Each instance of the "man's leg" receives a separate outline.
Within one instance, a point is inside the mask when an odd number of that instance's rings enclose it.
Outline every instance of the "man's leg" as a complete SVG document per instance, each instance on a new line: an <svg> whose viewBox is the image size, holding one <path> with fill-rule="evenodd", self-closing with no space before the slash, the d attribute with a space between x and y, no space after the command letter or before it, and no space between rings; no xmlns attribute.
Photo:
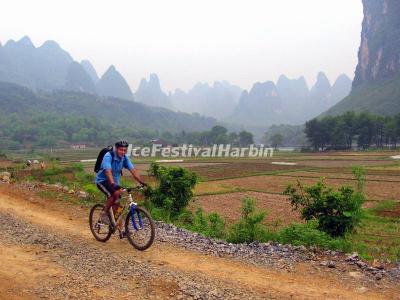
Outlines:
<svg viewBox="0 0 400 300"><path fill-rule="evenodd" d="M110 223L109 220L108 214L110 207L113 207L113 211L115 214L115 212L118 207L118 200L121 192L119 186L115 187L115 186L110 184L108 181L103 181L105 182L98 183L97 186L106 196L107 200L100 218L103 223L108 224Z"/></svg>
<svg viewBox="0 0 400 300"><path fill-rule="evenodd" d="M106 205L104 209L104 214L107 210L108 213L109 208L112 207L114 215L115 216L117 211L120 206L119 202L120 198L121 190L119 189L114 192L113 196L108 199ZM121 239L126 237L124 228L125 223L123 218L121 218L119 222L117 221L119 220L115 220L117 223L116 225L119 230L119 236Z"/></svg>
<svg viewBox="0 0 400 300"><path fill-rule="evenodd" d="M118 201L121 193L120 189L116 190L112 193L112 194L107 200L107 201L103 210L104 212L108 212L111 206L113 209L114 215L119 206Z"/></svg>
<svg viewBox="0 0 400 300"><path fill-rule="evenodd" d="M102 213L100 217L102 223L110 225L110 221L108 215L109 208L112 207L114 215L120 206L119 202L121 191L121 190L118 186L116 190L115 188L107 183L102 183L104 184L99 184L97 185L99 189L105 193L108 197L104 208ZM124 228L124 222L123 218L116 224L119 230L121 239L126 237L125 231Z"/></svg>

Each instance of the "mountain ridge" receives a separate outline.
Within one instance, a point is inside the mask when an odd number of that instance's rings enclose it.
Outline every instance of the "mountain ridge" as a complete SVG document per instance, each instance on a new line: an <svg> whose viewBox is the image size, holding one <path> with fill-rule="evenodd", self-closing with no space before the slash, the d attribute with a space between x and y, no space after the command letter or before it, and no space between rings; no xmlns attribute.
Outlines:
<svg viewBox="0 0 400 300"><path fill-rule="evenodd" d="M99 95L106 96L110 96L129 100L133 100L133 94L128 84L121 74L117 71L114 65L111 65L102 76L97 83L97 91Z"/></svg>
<svg viewBox="0 0 400 300"><path fill-rule="evenodd" d="M289 124L294 125L301 124L309 119L317 116L349 94L351 89L351 80L347 75L343 74L339 75L333 87L324 72L319 72L315 83L310 90L303 76L296 79L289 79L286 75L282 74L278 79L276 85L271 81L255 83L249 91L245 90L242 94L239 104L232 115L225 119L228 122L238 122L243 125L258 126L270 126L274 124Z"/></svg>
<svg viewBox="0 0 400 300"><path fill-rule="evenodd" d="M351 81L346 75L340 75L332 86L323 71L318 74L316 83L309 89L306 81L303 76L296 79L290 79L285 75L281 75L276 83L255 83L251 89L246 93L241 88L226 81L216 81L212 84L198 82L187 92L177 89L172 93L167 94L161 89L160 80L155 73L150 74L149 79L142 79L138 88L134 94L125 79L112 64L100 78L90 61L84 60L77 64L68 52L62 49L58 43L50 40L44 42L40 47L35 47L29 37L25 36L18 41L10 40L0 47L0 80L16 83L27 87L35 91L49 91L62 89L102 95L100 96L121 98L142 103L156 107L163 107L189 113L196 113L217 118L222 121L235 122L240 121L242 125L260 126L269 125L273 122L297 124L317 115L331 106L348 94L347 89ZM274 92L275 96L265 94L268 89L263 92L257 92L258 87L262 89L263 84L269 85L269 93Z"/></svg>
<svg viewBox="0 0 400 300"><path fill-rule="evenodd" d="M125 128L135 128L135 130L146 129L175 132L179 132L183 130L192 131L200 131L210 128L218 122L214 119L209 117L203 117L199 115L175 112L164 108L152 107L137 102L111 97L102 97L95 94L84 93L77 91L58 90L50 92L34 92L28 88L12 83L0 82L0 115L5 117L14 114L18 122L18 116L23 120L25 116L29 116L37 114L51 114L59 116L93 117L105 121L111 126L124 124Z"/></svg>
<svg viewBox="0 0 400 300"><path fill-rule="evenodd" d="M211 87L208 83L197 82L188 92L186 92L180 89L176 89L173 94L172 92L169 96L176 110L192 113L195 112L202 114L207 115L221 119L232 114L239 101L240 95L243 91L240 87L233 85L226 81L215 81Z"/></svg>
<svg viewBox="0 0 400 300"><path fill-rule="evenodd" d="M397 50L400 49L400 1L376 0L363 0L364 16L362 24L361 40L358 53L358 63L355 72L355 77L350 95L323 113L322 115L338 115L350 110L358 112L365 111L372 113L383 115L393 115L400 112L400 52Z"/></svg>
<svg viewBox="0 0 400 300"><path fill-rule="evenodd" d="M150 106L169 108L173 107L172 103L170 99L162 90L160 85L160 81L157 74L151 73L148 81L144 78L142 78L138 88L134 95L135 100Z"/></svg>
<svg viewBox="0 0 400 300"><path fill-rule="evenodd" d="M71 74L70 66L74 61L71 55L60 46L56 41L48 40L38 47L36 47L28 36L24 36L19 41L9 40L4 45L0 47L0 81L15 83L29 88L35 90L42 90L49 91L61 89L68 89L77 90L79 78L84 80L86 88L80 87L82 91L93 93L97 93L97 86L95 90L77 65L73 64L74 70ZM104 95L132 99L130 89L122 75L118 73L120 75L113 75L113 83L106 83L102 82L99 86L100 92ZM94 68L88 60L83 60L81 63L83 69L88 75L96 86L100 80ZM75 80L70 76L74 74L79 75ZM115 91L111 88L114 84ZM109 87L104 87L105 83ZM74 80L74 84L70 83Z"/></svg>

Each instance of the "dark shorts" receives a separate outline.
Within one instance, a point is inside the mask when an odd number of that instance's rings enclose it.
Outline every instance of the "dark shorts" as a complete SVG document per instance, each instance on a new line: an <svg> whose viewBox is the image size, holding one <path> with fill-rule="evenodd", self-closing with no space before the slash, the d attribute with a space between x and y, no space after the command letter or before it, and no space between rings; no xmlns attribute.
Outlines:
<svg viewBox="0 0 400 300"><path fill-rule="evenodd" d="M111 185L110 181L106 180L98 183L96 185L100 191L102 191L107 197L108 198L114 194L117 189L118 191L121 187L117 185Z"/></svg>

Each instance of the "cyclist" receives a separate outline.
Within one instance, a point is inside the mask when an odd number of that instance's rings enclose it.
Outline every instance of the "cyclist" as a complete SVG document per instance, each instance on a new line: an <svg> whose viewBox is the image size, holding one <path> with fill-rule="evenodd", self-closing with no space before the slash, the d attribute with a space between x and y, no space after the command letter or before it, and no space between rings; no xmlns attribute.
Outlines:
<svg viewBox="0 0 400 300"><path fill-rule="evenodd" d="M123 168L128 169L135 180L139 182L142 186L146 186L145 182L140 177L135 167L126 154L127 153L128 143L125 141L117 141L112 152L108 152L104 155L99 172L97 173L96 180L96 184L99 190L103 192L107 197L107 201L100 217L100 221L105 224L110 225L108 214L110 207L112 207L114 215L120 206L119 202L121 190L119 183L120 176ZM121 230L122 236L123 238L123 224L117 224Z"/></svg>

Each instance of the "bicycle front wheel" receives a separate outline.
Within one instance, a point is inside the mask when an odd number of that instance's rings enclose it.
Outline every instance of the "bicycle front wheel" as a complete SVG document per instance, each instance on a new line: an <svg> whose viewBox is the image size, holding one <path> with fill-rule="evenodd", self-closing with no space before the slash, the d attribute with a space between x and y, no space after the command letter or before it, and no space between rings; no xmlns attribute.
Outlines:
<svg viewBox="0 0 400 300"><path fill-rule="evenodd" d="M137 249L142 251L148 249L152 244L154 240L155 236L155 226L153 221L149 213L144 208L140 207L136 207L135 209L131 209L128 214L126 218L125 226L125 230L128 240L131 245Z"/></svg>

